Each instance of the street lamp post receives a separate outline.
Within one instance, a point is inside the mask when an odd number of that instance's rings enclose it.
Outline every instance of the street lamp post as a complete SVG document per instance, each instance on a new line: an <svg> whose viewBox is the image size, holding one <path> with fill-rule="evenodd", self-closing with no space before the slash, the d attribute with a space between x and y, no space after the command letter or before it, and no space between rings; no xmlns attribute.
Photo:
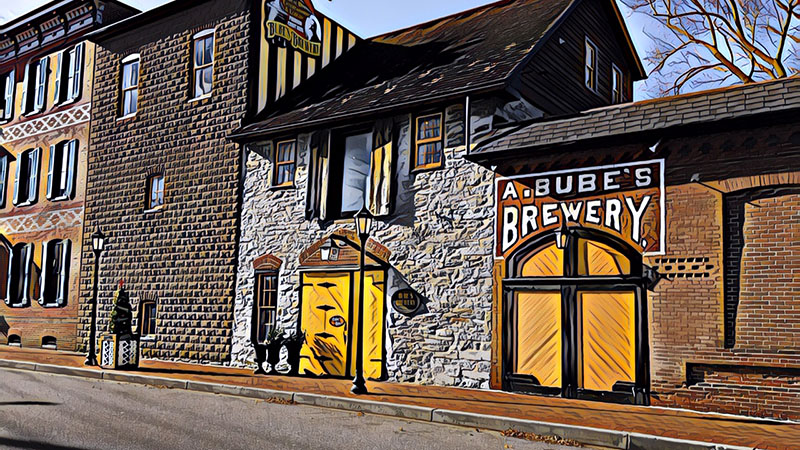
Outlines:
<svg viewBox="0 0 800 450"><path fill-rule="evenodd" d="M356 345L356 371L351 390L353 394L359 395L368 393L366 386L363 367L363 349L364 345L363 332L365 273L366 248L373 222L373 218L369 211L365 206L355 215L355 222L356 228L360 241L360 258L359 262L360 276L357 322L358 321Z"/></svg>
<svg viewBox="0 0 800 450"><path fill-rule="evenodd" d="M90 334L89 341L89 349L85 364L88 366L98 366L96 355L96 332L97 312L98 294L99 272L99 261L104 250L106 237L99 228L91 235L92 241L91 240L92 247L95 257L95 262L93 280L93 291L91 303L92 305Z"/></svg>

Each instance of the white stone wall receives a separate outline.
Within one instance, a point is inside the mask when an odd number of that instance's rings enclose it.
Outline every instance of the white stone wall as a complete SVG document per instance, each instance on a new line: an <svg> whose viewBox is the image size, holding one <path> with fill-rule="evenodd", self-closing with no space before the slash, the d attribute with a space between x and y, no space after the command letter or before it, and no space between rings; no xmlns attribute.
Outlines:
<svg viewBox="0 0 800 450"><path fill-rule="evenodd" d="M389 220L377 222L373 238L391 250L390 269L387 286L387 303L396 289L411 287L425 300L422 312L412 318L401 315L387 305L386 368L391 381L488 389L490 366L494 181L490 171L465 160L463 105L454 105L446 110L446 134L445 167L439 170L411 174L410 130L411 116L397 116L395 123L403 123L399 136L396 172L397 182L395 212ZM298 275L298 257L303 250L335 229L352 226L350 221L339 222L323 229L318 221L307 222L304 218L307 187L310 134L298 138L298 163L295 189L275 190L270 187L271 160L251 151L247 157L233 345L233 364L248 365L255 359L249 337L253 298L253 261L266 253L281 259L278 313L280 326L288 330L296 330L299 310ZM483 110L494 113L496 102L484 104ZM479 104L473 110L473 116L482 109Z"/></svg>

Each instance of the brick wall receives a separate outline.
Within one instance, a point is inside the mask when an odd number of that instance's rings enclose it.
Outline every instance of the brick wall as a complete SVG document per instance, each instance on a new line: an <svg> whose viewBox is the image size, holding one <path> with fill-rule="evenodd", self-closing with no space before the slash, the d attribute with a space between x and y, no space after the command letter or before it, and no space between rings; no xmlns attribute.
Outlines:
<svg viewBox="0 0 800 450"><path fill-rule="evenodd" d="M84 236L80 335L85 343L88 330L93 260L89 236L98 224L108 236L109 249L101 260L98 333L106 331L113 292L119 280L125 281L135 307L144 295L157 297L157 318L155 339L143 343L143 357L213 362L229 360L235 280L240 162L240 148L225 137L240 125L246 106L249 15L247 1L226 2L207 2L173 16L143 24L134 31L112 37L98 45L98 58L93 110L93 145L90 159ZM215 27L215 65L213 93L209 98L192 101L190 91L191 44L193 33ZM134 118L117 120L120 59L131 53L140 53L139 110ZM145 204L148 174L161 171L165 178L165 205L157 211L147 212Z"/></svg>

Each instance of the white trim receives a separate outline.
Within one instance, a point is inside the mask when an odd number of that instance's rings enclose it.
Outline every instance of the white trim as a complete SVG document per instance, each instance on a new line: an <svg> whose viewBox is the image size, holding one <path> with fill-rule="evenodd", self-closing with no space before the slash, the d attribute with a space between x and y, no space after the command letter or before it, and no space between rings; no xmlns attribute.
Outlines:
<svg viewBox="0 0 800 450"><path fill-rule="evenodd" d="M642 165L658 163L660 167L660 181L659 185L660 193L660 218L661 222L660 237L660 247L658 252L645 252L641 255L645 257L654 256L662 256L666 254L666 206L665 199L666 195L665 182L665 159L661 158L652 160L597 166L593 166L553 171L522 174L511 176L503 176L495 178L495 192L493 198L494 202L494 227L493 231L494 239L494 244L492 252L495 261L500 261L505 260L505 257L496 255L497 245L497 194L500 181L511 180L536 176L541 176L556 175L568 173L574 173L578 171L614 169L628 167L638 165Z"/></svg>
<svg viewBox="0 0 800 450"><path fill-rule="evenodd" d="M208 29L202 30L196 33L192 36L193 41L194 40L202 38L215 34L215 28L210 28Z"/></svg>
<svg viewBox="0 0 800 450"><path fill-rule="evenodd" d="M204 100L212 97L213 90L212 89L212 93L208 93L200 96L190 98L187 103L192 103Z"/></svg>
<svg viewBox="0 0 800 450"><path fill-rule="evenodd" d="M135 61L140 61L140 54L138 53L134 53L132 54L127 56L120 61L121 64L126 64Z"/></svg>
<svg viewBox="0 0 800 450"><path fill-rule="evenodd" d="M124 116L118 117L116 119L117 122L120 121L126 120L132 118L133 118L136 116L136 112L132 113L131 113Z"/></svg>

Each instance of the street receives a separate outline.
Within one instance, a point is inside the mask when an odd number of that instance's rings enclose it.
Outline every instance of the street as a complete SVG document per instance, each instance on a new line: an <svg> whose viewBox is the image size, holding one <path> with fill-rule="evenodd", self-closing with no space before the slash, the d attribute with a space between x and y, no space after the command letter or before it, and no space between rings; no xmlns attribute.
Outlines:
<svg viewBox="0 0 800 450"><path fill-rule="evenodd" d="M555 449L563 447L505 437L495 431L487 431L304 406L278 404L257 400L62 376L0 369L0 448L37 449L256 449L459 449Z"/></svg>

